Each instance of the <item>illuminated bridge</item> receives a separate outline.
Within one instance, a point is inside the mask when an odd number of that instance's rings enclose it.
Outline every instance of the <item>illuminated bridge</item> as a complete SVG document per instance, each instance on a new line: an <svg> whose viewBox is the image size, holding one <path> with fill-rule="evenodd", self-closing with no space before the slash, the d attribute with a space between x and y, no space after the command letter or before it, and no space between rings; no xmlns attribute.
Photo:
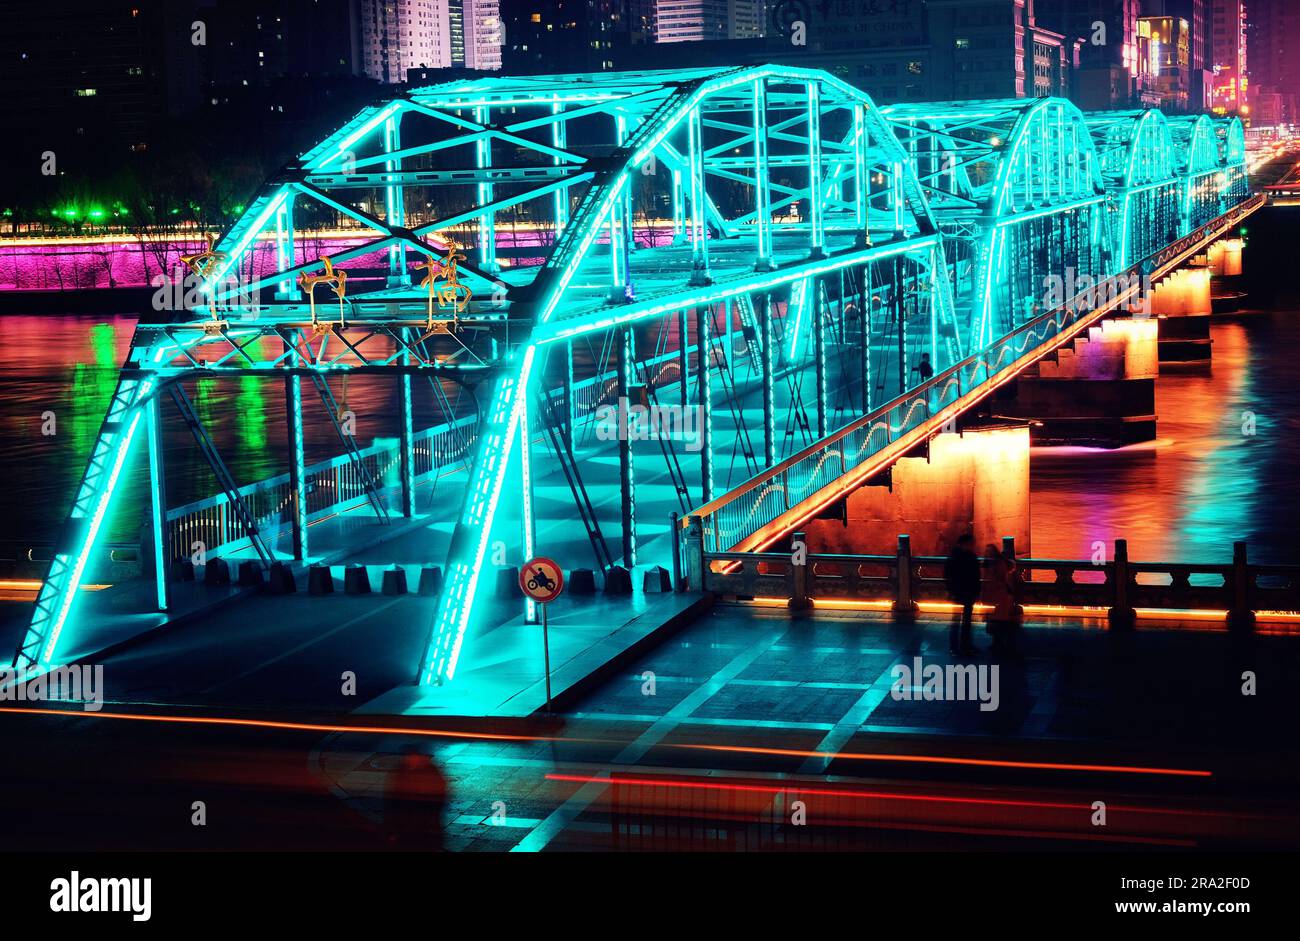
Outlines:
<svg viewBox="0 0 1300 941"><path fill-rule="evenodd" d="M700 516L712 550L766 548L1023 369L1142 293L1141 275L1158 279L1258 207L1247 191L1243 129L1235 119L1169 118L1156 111L1085 114L1059 98L876 107L867 94L821 71L769 67L465 80L414 89L366 108L265 185L239 220L190 265L201 280L201 304L167 323L140 323L15 664L50 665L77 649L87 573L134 445L147 454L158 609L173 605L170 564L199 540L208 554L269 565L320 561L315 523L363 513L379 526L420 519L429 563L445 568L440 594L429 598L427 649L411 675L425 685L453 678L464 639L493 585L499 545L516 565L537 550L596 568L668 563L685 517ZM234 481L189 401L184 382L253 376L284 385L289 463L281 477L249 484ZM160 413L177 409L222 487L209 501L181 508L168 505ZM355 444L329 384L349 375L390 375L395 391L391 441ZM619 403L647 406L699 428L645 442L606 432ZM303 398L319 396L339 433L341 457L311 466L304 457ZM1112 288L1104 304L1045 304L1044 281L1069 269ZM359 237L337 251L305 233L343 220ZM417 505L421 486L445 477L437 506ZM433 407L442 421L417 428L414 416Z"/></svg>

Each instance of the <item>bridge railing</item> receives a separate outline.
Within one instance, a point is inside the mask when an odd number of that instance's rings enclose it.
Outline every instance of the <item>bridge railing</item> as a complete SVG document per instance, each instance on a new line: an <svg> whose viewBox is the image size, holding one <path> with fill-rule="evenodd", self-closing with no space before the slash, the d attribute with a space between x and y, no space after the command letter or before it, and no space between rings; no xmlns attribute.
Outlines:
<svg viewBox="0 0 1300 941"><path fill-rule="evenodd" d="M201 543L206 556L219 556L249 545L249 535L223 492L167 510L167 545L171 558L188 558L195 550L195 543ZM307 466L304 481L309 523L357 507L368 500L361 473L344 454ZM453 422L440 424L413 435L414 473L416 483L464 459L474 442L475 416L467 416ZM287 531L291 524L291 483L287 473L242 486L238 491L263 534L280 527ZM363 468L381 484L400 463L399 444L388 440L358 450Z"/></svg>
<svg viewBox="0 0 1300 941"><path fill-rule="evenodd" d="M1130 623L1137 609L1186 611L1215 614L1244 627L1260 612L1300 613L1300 564L1250 564L1244 543L1235 543L1232 561L1217 563L1130 562L1124 540L1118 540L1108 561L1017 558L1017 603L1052 608L1096 609L1107 612L1113 622ZM753 552L711 551L705 546L703 530L688 531L685 549L687 582L713 594L744 599L785 599L795 608L820 600L848 600L875 603L901 614L915 613L917 602L948 602L943 557L911 555L908 536L899 536L899 550L893 555L810 553L797 565L791 552Z"/></svg>
<svg viewBox="0 0 1300 941"><path fill-rule="evenodd" d="M223 492L167 510L167 547L171 558L184 558L193 554L198 542L207 556L220 556L249 546L249 535ZM304 481L309 523L356 508L368 501L363 479L345 454L307 466ZM477 416L470 415L449 423L442 423L417 433L413 441L415 479L417 483L466 459L474 443ZM288 473L247 484L238 491L263 534L282 530L287 532L291 524L290 500L292 491ZM617 372L610 370L572 383L574 422L590 421L602 406L615 403L617 394ZM374 480L383 482L400 463L399 443L387 440L358 450L364 467ZM642 360L656 386L666 385L676 371L678 354L674 351ZM715 346L743 336L743 330L736 330L714 338ZM563 389L554 389L551 394L563 397Z"/></svg>
<svg viewBox="0 0 1300 941"><path fill-rule="evenodd" d="M1127 301L1140 287L1142 278L1172 265L1198 244L1221 233L1264 203L1264 196L1255 196L1194 232L1015 329L998 340L928 380L692 512L702 520L707 547L715 552L735 547L755 548L744 544L840 478L866 466L889 447L903 441L909 446L921 439L915 431L986 383L990 388L1016 374L1023 366ZM1099 296L1107 301L1096 306Z"/></svg>

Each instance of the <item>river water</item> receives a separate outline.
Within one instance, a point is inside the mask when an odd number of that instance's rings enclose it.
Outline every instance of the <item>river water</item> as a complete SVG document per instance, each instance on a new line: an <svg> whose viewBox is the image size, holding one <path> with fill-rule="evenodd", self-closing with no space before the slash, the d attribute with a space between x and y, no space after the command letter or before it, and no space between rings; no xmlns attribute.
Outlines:
<svg viewBox="0 0 1300 941"><path fill-rule="evenodd" d="M1242 314L1217 320L1212 327L1213 364L1210 370L1167 372L1157 382L1158 441L1113 452L1085 449L1035 449L1031 460L1032 554L1037 557L1090 558L1094 542L1128 538L1131 558L1156 561L1228 561L1234 540L1247 540L1253 560L1282 562L1300 560L1300 492L1296 485L1300 456L1300 292L1289 284L1300 227L1300 208L1266 209L1250 221L1243 287L1250 297ZM44 544L55 539L135 327L132 317L12 316L1 318L5 337L0 350L0 542ZM279 385L251 378L231 383L201 383L191 392L195 405L240 483L278 474L284 467L283 407ZM392 384L362 377L333 383L335 395L357 415L357 441L396 436L397 409ZM213 484L183 428L177 422L168 432L169 503L174 506L212 493ZM126 471L128 497L109 521L109 539L134 543L140 522L145 468L141 458ZM338 443L318 401L305 394L309 463L338 453ZM417 395L417 427L439 420L431 395Z"/></svg>

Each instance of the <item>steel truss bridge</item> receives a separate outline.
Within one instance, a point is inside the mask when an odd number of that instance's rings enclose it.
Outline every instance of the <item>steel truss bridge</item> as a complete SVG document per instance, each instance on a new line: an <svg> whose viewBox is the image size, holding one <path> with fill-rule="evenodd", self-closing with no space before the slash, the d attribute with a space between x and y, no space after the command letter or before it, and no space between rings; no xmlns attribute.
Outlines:
<svg viewBox="0 0 1300 941"><path fill-rule="evenodd" d="M1123 278L1166 271L1250 210L1242 124L1203 116L1168 118L1156 110L1086 114L1059 98L876 106L866 93L818 70L768 67L481 79L418 87L366 108L267 184L200 262L201 303L169 323L139 325L14 665L54 665L77 627L77 596L134 443L144 438L149 456L154 563L160 609L168 605L167 568L176 551L160 442L163 400L173 401L220 482L230 537L265 566L278 554L262 537L270 517L289 526L294 559L310 561L309 514L321 511L320 469L304 465L303 395L319 394L332 418L338 415L328 380L345 374L390 374L399 394L396 453L357 448L339 427L343 452L331 471L385 518L390 511L376 483L384 460L399 468L401 514L415 514L415 482L452 451L468 464L418 682L450 681L479 596L494 534L532 554L536 540L535 479L558 464L599 567L637 563L637 471L652 459L617 441L620 546L608 546L587 485L591 429L619 401L693 408L704 418L691 447L662 438L658 444L680 515L700 517L711 551L761 548L970 402L1141 289ZM289 467L269 510L232 479L184 391L183 381L255 374L284 385ZM1120 288L1106 309L1044 305L1045 281L1068 270ZM304 229L341 220L354 226L360 242L330 255ZM423 433L413 427L413 395L427 382L446 422ZM464 256L450 278L444 261L454 249Z"/></svg>

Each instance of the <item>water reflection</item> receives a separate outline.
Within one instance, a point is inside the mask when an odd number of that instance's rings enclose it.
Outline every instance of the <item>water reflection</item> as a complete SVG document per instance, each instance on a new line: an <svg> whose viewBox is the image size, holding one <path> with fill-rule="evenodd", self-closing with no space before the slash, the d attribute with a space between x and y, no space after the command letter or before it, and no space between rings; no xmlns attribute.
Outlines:
<svg viewBox="0 0 1300 941"><path fill-rule="evenodd" d="M1032 463L1032 553L1041 557L1091 558L1096 543L1127 537L1132 558L1165 561L1228 561L1233 540L1246 539L1258 561L1295 561L1300 555L1295 534L1300 524L1300 498L1292 477L1300 462L1300 420L1291 407L1300 388L1292 351L1300 348L1300 312L1289 310L1251 315L1213 325L1214 365L1211 373L1167 373L1157 382L1158 442L1116 452L1083 449L1035 450ZM6 316L6 343L0 345L0 462L6 485L0 492L5 540L51 542L67 509L136 325L129 316L103 321L82 317ZM282 385L249 375L232 382L203 381L191 385L190 396L238 481L242 483L282 473L285 467ZM355 411L359 444L396 435L396 386L380 377L356 377L331 383L340 405ZM184 426L168 407L167 445L170 502L175 505L213 493L214 483ZM109 539L134 541L141 517L146 480L142 448L125 475L126 497L109 522ZM340 448L319 401L304 388L309 463L336 454ZM440 421L441 412L429 387L415 383L417 426ZM59 434L41 435L41 414L54 410ZM1242 432L1252 418L1255 434Z"/></svg>
<svg viewBox="0 0 1300 941"><path fill-rule="evenodd" d="M1159 437L1156 442L1115 452L1087 449L1047 449L1034 451L1031 466L1032 552L1039 557L1091 558L1095 542L1127 537L1131 558L1164 561L1229 561L1234 540L1247 540L1252 557L1260 561L1294 561L1300 556L1294 534L1300 519L1300 497L1287 479L1291 469L1300 466L1300 447L1289 405L1300 385L1288 362L1300 342L1300 312L1280 311L1248 315L1212 325L1213 365L1211 372L1164 372L1156 386Z"/></svg>

